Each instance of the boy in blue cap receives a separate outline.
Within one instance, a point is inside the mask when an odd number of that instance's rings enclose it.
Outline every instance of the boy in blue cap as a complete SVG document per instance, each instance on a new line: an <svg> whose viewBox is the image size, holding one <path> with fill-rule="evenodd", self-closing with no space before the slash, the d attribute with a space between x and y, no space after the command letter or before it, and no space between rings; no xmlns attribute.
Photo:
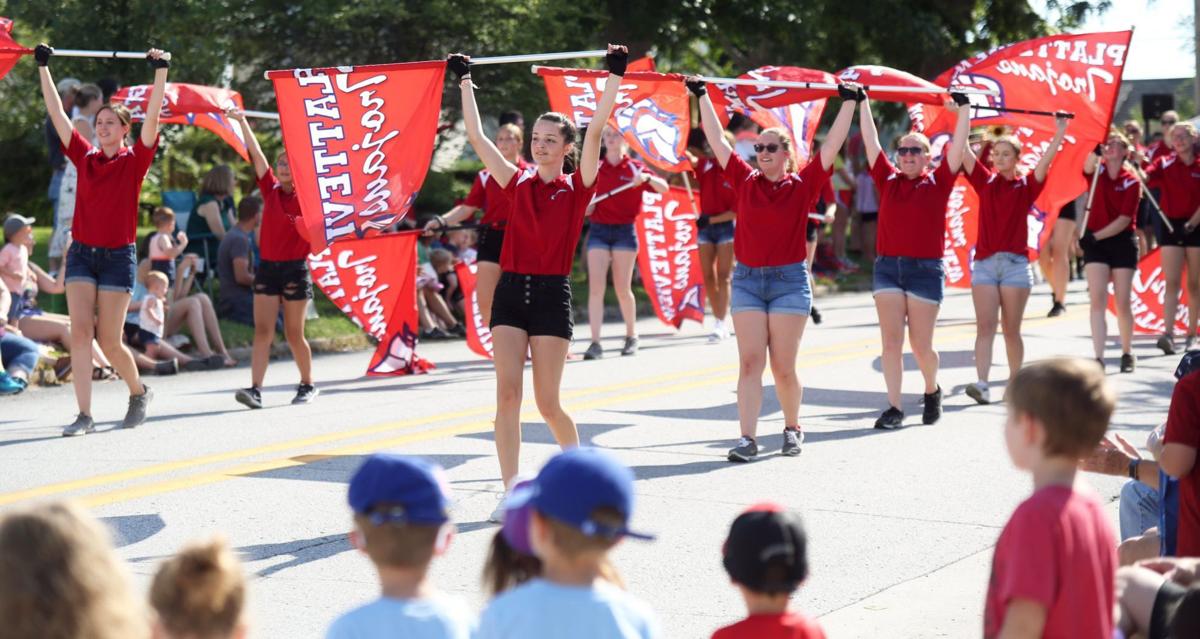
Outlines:
<svg viewBox="0 0 1200 639"><path fill-rule="evenodd" d="M557 455L544 466L531 486L513 494L512 499L527 498L532 506L529 531L530 548L542 562L542 575L497 597L484 612L480 622L479 639L528 639L569 637L573 639L652 638L659 636L658 622L646 604L604 578L607 568L609 551L626 536L652 539L627 528L633 507L633 472L608 454L592 448L575 448Z"/></svg>
<svg viewBox="0 0 1200 639"><path fill-rule="evenodd" d="M414 637L433 639L470 639L474 631L474 620L462 603L439 592L428 580L428 570L433 557L446 551L455 530L448 516L448 502L441 478L442 468L421 461L393 454L374 454L366 460L351 479L348 500L354 514L355 529L350 535L351 543L368 556L378 571L382 589L380 599L344 614L332 624L327 634L327 639L369 639L375 637Z"/></svg>

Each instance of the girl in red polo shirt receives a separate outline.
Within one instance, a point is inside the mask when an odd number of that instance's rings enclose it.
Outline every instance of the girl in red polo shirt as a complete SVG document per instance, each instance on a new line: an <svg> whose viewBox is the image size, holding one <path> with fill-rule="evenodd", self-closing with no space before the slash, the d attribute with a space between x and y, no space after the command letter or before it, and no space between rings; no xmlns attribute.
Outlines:
<svg viewBox="0 0 1200 639"><path fill-rule="evenodd" d="M1174 229L1173 233L1168 231L1157 213L1152 216L1156 240L1161 248L1162 270L1166 283L1163 316L1172 320L1165 323L1165 331L1156 344L1166 354L1176 353L1173 335L1180 288L1186 259L1188 302L1188 327L1184 350L1190 350L1195 340L1198 316L1200 312L1200 229L1200 162L1194 151L1197 140L1196 128L1189 121L1173 125L1169 137L1172 153L1158 155L1146 170L1146 185L1160 192L1159 203Z"/></svg>
<svg viewBox="0 0 1200 639"><path fill-rule="evenodd" d="M1090 210L1087 216L1086 229L1079 241L1083 254L1089 295L1092 338L1095 358L1102 367L1107 330L1106 317L1109 282L1113 284L1122 351L1120 372L1132 372L1137 364L1131 350L1133 320L1130 297L1132 282L1138 259L1138 241L1134 231L1141 191L1137 176L1124 164L1130 147L1125 137L1114 130L1109 135L1104 145L1098 145L1095 153L1088 155L1082 170L1090 182L1095 171L1100 170ZM1103 167L1097 168L1102 159Z"/></svg>
<svg viewBox="0 0 1200 639"><path fill-rule="evenodd" d="M54 49L40 43L35 50L47 112L66 154L78 171L75 211L72 227L73 242L66 257L66 293L72 328L70 345L73 362L90 362L93 336L130 391L130 400L121 428L133 428L143 423L153 394L141 381L135 361L121 339L136 272L135 239L141 186L157 148L159 119L169 63L160 49L150 49L146 59L155 70L153 86L138 140L131 147L124 145L131 128L131 115L123 106L105 105L97 112L94 129L99 148L95 147L74 130L64 109L47 65ZM75 421L64 429L63 436L77 436L95 431L91 410L91 375L72 375L79 413Z"/></svg>
<svg viewBox="0 0 1200 639"><path fill-rule="evenodd" d="M806 256L806 234L809 214L828 180L836 157L846 138L854 113L854 101L866 98L857 85L842 85L838 90L844 102L818 154L799 173L794 170L795 155L792 138L784 128L769 128L760 133L754 146L758 168L751 168L726 142L721 124L703 81L689 77L686 85L699 99L702 125L710 147L736 193L735 206L738 222L733 246L737 262L733 272L732 309L740 362L737 390L741 438L726 456L732 462L749 462L757 457L756 429L762 401L762 374L769 359L785 424L781 455L798 456L803 439L799 418L802 389L795 369L801 337L812 308L812 291Z"/></svg>
<svg viewBox="0 0 1200 639"><path fill-rule="evenodd" d="M689 133L689 150L695 156L692 161L699 191L700 215L697 220L698 238L698 252L706 295L714 318L714 325L709 337L709 343L717 343L729 337L730 333L725 321L728 313L734 253L733 249L735 216L734 207L736 194L720 166L713 157L702 130L696 129ZM722 135L728 145L732 148L737 141L727 129Z"/></svg>
<svg viewBox="0 0 1200 639"><path fill-rule="evenodd" d="M621 133L610 126L605 126L601 135L605 154L600 164L596 181L597 198L631 183L638 184L598 202L590 209L591 224L587 242L587 266L589 287L588 304L591 343L584 354L584 360L598 359L603 356L600 338L608 273L611 266L614 289L627 334L620 355L636 355L637 346L635 302L631 285L638 247L638 241L634 222L641 209L642 194L648 187L661 194L669 189L667 182L653 173L643 164L628 155L628 146Z"/></svg>
<svg viewBox="0 0 1200 639"><path fill-rule="evenodd" d="M307 264L310 243L301 232L303 228L302 213L285 152L280 151L273 171L242 111L231 109L226 112L227 116L238 121L254 167L263 204L259 242L260 261L255 270L253 306L255 331L252 353L252 386L235 392L235 400L253 409L262 408L261 391L276 330L276 322L282 304L285 336L300 375L300 381L291 404L308 404L320 393L313 384L311 349L304 333L308 303L313 297L312 283Z"/></svg>
<svg viewBox="0 0 1200 639"><path fill-rule="evenodd" d="M958 109L957 127L945 153L945 159L935 168L929 169L931 157L929 140L921 133L909 133L901 138L897 150L898 168L883 154L868 100L861 102L860 125L870 172L879 192L879 209L874 272L874 296L882 338L882 366L890 405L875 423L875 428L894 429L902 427L904 414L900 408L903 372L902 353L906 324L912 351L924 378L924 400L923 423L932 424L940 419L942 392L937 382L939 359L933 347L933 331L944 292L943 247L946 206L961 163L969 132L969 113L965 94L952 94Z"/></svg>
<svg viewBox="0 0 1200 639"><path fill-rule="evenodd" d="M1007 134L988 142L990 166L975 156L969 145L964 149L963 168L980 201L978 237L974 251L972 270L972 296L976 317L975 361L979 381L966 387L966 394L982 405L990 402L988 375L992 361L992 350L999 321L1003 322L1010 381L1021 368L1024 351L1021 329L1023 315L1033 282L1033 274L1028 256L1028 214L1044 187L1048 170L1062 142L1069 121L1063 113L1056 120L1056 132L1032 173L1018 170L1023 145L1015 135Z"/></svg>
<svg viewBox="0 0 1200 639"><path fill-rule="evenodd" d="M484 136L467 56L451 55L447 67L459 77L467 138L512 206L501 256L502 273L493 300L491 324L497 385L497 411L495 419L495 438L501 473L506 490L518 472L523 371L527 353L532 357L534 395L540 412L560 446L566 448L579 445L575 423L561 406L559 392L573 326L569 275L586 210L594 194L600 157L601 126L588 128L575 173L563 173L565 160L574 154L577 130L567 115L552 112L541 115L532 128L531 149L535 165L521 172ZM628 57L626 47L609 45L606 61L610 73L596 107L594 122L606 122L612 112ZM499 505L490 520L497 521L504 515Z"/></svg>
<svg viewBox="0 0 1200 639"><path fill-rule="evenodd" d="M476 211L483 210L483 214L479 222L477 249L476 294L483 323L489 326L495 288L501 274L500 260L506 227L510 213L511 201L503 196L502 189L486 168L479 171L466 199L443 216L438 216L426 223L425 232L431 234L459 221L470 218ZM505 159L520 172L529 167L521 155L524 142L522 129L513 123L500 125L496 136L495 145Z"/></svg>

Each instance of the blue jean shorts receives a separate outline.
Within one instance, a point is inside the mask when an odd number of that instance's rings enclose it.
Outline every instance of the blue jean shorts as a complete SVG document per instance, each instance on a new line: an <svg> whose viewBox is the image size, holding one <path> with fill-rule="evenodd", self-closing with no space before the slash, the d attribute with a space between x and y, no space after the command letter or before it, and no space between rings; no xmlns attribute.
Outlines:
<svg viewBox="0 0 1200 639"><path fill-rule="evenodd" d="M888 293L901 293L909 297L940 306L944 297L944 268L941 258L879 257L875 260L873 280L873 294Z"/></svg>
<svg viewBox="0 0 1200 639"><path fill-rule="evenodd" d="M93 247L77 241L71 244L66 257L66 283L79 282L89 283L100 290L132 293L136 274L136 252L133 244L118 248L105 248Z"/></svg>
<svg viewBox="0 0 1200 639"><path fill-rule="evenodd" d="M812 291L806 262L800 262L779 266L754 268L739 264L733 268L731 302L732 312L757 311L772 314L810 315L812 305Z"/></svg>
<svg viewBox="0 0 1200 639"><path fill-rule="evenodd" d="M1023 288L1028 289L1032 287L1034 279L1032 270L1027 256L1004 252L1000 252L983 259L974 262L972 273L972 286L978 286Z"/></svg>
<svg viewBox="0 0 1200 639"><path fill-rule="evenodd" d="M698 244L706 244L719 245L734 242L734 220L729 220L725 222L710 224L703 228L698 228Z"/></svg>
<svg viewBox="0 0 1200 639"><path fill-rule="evenodd" d="M620 250L637 252L638 242L634 224L612 224L592 223L588 237L587 250L600 249L612 251Z"/></svg>

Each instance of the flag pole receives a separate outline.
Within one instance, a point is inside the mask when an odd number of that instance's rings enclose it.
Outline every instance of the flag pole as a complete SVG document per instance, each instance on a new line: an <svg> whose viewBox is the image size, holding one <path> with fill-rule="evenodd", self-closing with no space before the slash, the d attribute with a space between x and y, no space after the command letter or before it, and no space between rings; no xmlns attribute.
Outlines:
<svg viewBox="0 0 1200 639"><path fill-rule="evenodd" d="M761 86L779 88L813 89L820 90L837 90L839 85L832 83L804 82L775 80L760 80L741 78L729 78L709 76L697 76L701 80L712 83L745 86ZM884 85L862 85L867 91L879 93L915 93L948 94L952 89L938 87L911 87ZM999 92L995 90L961 87L952 90L968 94L976 94L998 96Z"/></svg>
<svg viewBox="0 0 1200 639"><path fill-rule="evenodd" d="M685 188L688 194L688 200L693 212L697 215L697 220L700 216L700 212L696 210L695 200L692 187L690 183L690 179L688 175L689 172L685 170L681 172L683 179Z"/></svg>
<svg viewBox="0 0 1200 639"><path fill-rule="evenodd" d="M54 49L53 56L62 57L75 57L98 58L121 59L134 59L145 60L148 52L119 51L87 50L65 49ZM171 53L163 53L162 60L171 60Z"/></svg>
<svg viewBox="0 0 1200 639"><path fill-rule="evenodd" d="M603 194L597 196L591 201L590 206L593 206L609 198L625 191L642 185L642 183L637 181L631 181Z"/></svg>
<svg viewBox="0 0 1200 639"><path fill-rule="evenodd" d="M1103 162L1097 162L1092 178L1082 218L1079 224L1079 237L1082 237L1087 231L1087 223L1093 203L1094 197L1098 182L1100 171L1103 170Z"/></svg>
<svg viewBox="0 0 1200 639"><path fill-rule="evenodd" d="M246 117L275 120L278 121L280 118L278 113L261 111L247 110L243 112Z"/></svg>
<svg viewBox="0 0 1200 639"><path fill-rule="evenodd" d="M1174 233L1174 228L1170 220L1157 202L1142 176L1140 171L1131 166L1131 171L1137 179L1144 195L1150 202L1160 217L1168 232Z"/></svg>
<svg viewBox="0 0 1200 639"><path fill-rule="evenodd" d="M971 105L972 109L977 111L982 110L1033 115L1053 117L1059 117L1057 112L1034 110L1030 110L1015 108ZM1074 119L1076 114L1069 112L1063 112L1065 119ZM972 117L990 117L988 116L980 116L977 114Z"/></svg>
<svg viewBox="0 0 1200 639"><path fill-rule="evenodd" d="M472 58L470 61L471 65L486 65L543 61L602 57L607 54L607 50L587 50L585 51L559 52L526 54Z"/></svg>

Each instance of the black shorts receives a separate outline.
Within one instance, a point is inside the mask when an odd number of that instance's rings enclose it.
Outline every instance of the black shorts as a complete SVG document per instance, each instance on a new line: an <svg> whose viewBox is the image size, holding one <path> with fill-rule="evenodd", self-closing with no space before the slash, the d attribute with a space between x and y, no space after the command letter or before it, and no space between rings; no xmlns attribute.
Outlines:
<svg viewBox="0 0 1200 639"><path fill-rule="evenodd" d="M313 287L306 260L275 261L267 260L262 260L254 277L253 289L254 295L263 295L281 297L286 301L299 301L313 298Z"/></svg>
<svg viewBox="0 0 1200 639"><path fill-rule="evenodd" d="M1168 579L1159 588L1152 606L1148 639L1165 639L1170 636L1169 631L1171 627L1171 623L1179 606L1181 601L1188 592L1188 588Z"/></svg>
<svg viewBox="0 0 1200 639"><path fill-rule="evenodd" d="M1084 263L1103 263L1114 269L1124 268L1135 269L1138 261L1139 241L1130 229L1115 236L1098 241L1093 247L1084 249Z"/></svg>
<svg viewBox="0 0 1200 639"><path fill-rule="evenodd" d="M568 276L550 275L527 275L505 272L501 276L494 294L490 327L509 326L524 330L531 336L552 336L570 340L573 334L572 293Z"/></svg>
<svg viewBox="0 0 1200 639"><path fill-rule="evenodd" d="M810 218L807 222L806 231L806 240L810 242L817 240L819 231L821 224L818 222Z"/></svg>
<svg viewBox="0 0 1200 639"><path fill-rule="evenodd" d="M478 236L476 248L477 254L477 261L482 262L487 262L499 264L501 255L505 232L504 228L488 227L482 227L478 229Z"/></svg>
<svg viewBox="0 0 1200 639"><path fill-rule="evenodd" d="M1075 200L1071 200L1062 206L1059 212L1058 219L1065 219L1073 221L1077 220Z"/></svg>
<svg viewBox="0 0 1200 639"><path fill-rule="evenodd" d="M877 223L878 219L878 211L871 211L867 212L860 212L859 215L860 221L864 223Z"/></svg>
<svg viewBox="0 0 1200 639"><path fill-rule="evenodd" d="M127 322L124 325L124 334L128 345L143 351L150 345L159 343L161 340L158 336L151 332L141 328L139 324Z"/></svg>
<svg viewBox="0 0 1200 639"><path fill-rule="evenodd" d="M1156 240L1160 246L1191 247L1200 247L1200 229L1194 229L1191 233L1187 233L1184 228L1184 224L1188 219L1172 219L1171 224L1174 229L1173 233L1168 231L1161 217L1155 212L1152 219Z"/></svg>

